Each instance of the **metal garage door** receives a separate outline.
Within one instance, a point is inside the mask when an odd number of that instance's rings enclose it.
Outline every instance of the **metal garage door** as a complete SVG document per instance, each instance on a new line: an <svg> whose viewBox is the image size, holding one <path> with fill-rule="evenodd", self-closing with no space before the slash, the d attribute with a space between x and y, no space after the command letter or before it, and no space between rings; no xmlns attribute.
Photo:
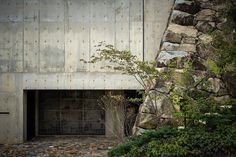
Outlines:
<svg viewBox="0 0 236 157"><path fill-rule="evenodd" d="M39 134L42 135L105 135L105 111L98 105L97 100L105 93L102 91L52 91L39 91Z"/></svg>

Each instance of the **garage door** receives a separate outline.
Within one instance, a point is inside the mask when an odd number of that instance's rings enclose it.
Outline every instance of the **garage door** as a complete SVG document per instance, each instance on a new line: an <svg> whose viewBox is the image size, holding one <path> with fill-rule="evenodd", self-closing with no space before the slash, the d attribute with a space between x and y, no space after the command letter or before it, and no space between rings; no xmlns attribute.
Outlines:
<svg viewBox="0 0 236 157"><path fill-rule="evenodd" d="M39 134L42 135L105 135L105 111L99 106L97 101L104 93L104 91L71 91L39 91Z"/></svg>

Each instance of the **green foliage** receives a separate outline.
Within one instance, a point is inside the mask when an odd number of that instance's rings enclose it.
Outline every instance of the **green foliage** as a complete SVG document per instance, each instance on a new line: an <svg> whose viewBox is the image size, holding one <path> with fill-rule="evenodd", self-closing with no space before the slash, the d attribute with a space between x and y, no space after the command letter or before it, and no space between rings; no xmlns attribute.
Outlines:
<svg viewBox="0 0 236 157"><path fill-rule="evenodd" d="M217 76L221 76L224 72L223 68L220 68L216 62L211 59L208 58L205 63L205 66L209 68L207 69Z"/></svg>
<svg viewBox="0 0 236 157"><path fill-rule="evenodd" d="M127 74L135 77L136 79L144 89L145 90L145 94L147 94L150 89L150 86L155 84L156 79L160 78L164 79L168 76L164 73L160 73L156 68L156 62L149 62L141 60L136 56L134 55L129 51L124 50L122 51L118 50L111 45L106 45L106 44L102 42L96 47L98 47L97 52L98 50L98 53L90 58L90 59L89 63L95 63L99 62L104 61L110 64L111 65L105 65L101 68L106 68L115 70L120 71L124 74Z"/></svg>
<svg viewBox="0 0 236 157"><path fill-rule="evenodd" d="M235 19L236 11L236 6L230 5L229 4L228 9L222 11L222 15L221 16L226 18L227 20L223 31L216 31L212 32L213 40L211 44L213 51L209 55L206 62L206 67L213 73L217 76L221 76L225 74L225 73L229 71L233 71L236 72L236 35L235 31L236 27L236 17Z"/></svg>
<svg viewBox="0 0 236 157"><path fill-rule="evenodd" d="M170 93L170 97L173 104L180 107L180 111L179 111L173 115L177 118L181 118L183 120L185 128L198 127L203 127L209 129L215 129L219 125L231 124L235 122L236 112L235 113L236 103L236 99L231 99L223 104L214 100L213 98L209 96L209 93L204 91L208 88L209 84L208 79L204 78L194 81L189 80L193 80L194 72L192 69L190 64L188 68L186 68L182 76L183 84L186 84L185 88L181 88L181 93L178 88L176 89L172 89ZM198 86L201 86L202 90L197 89ZM175 86L177 84L174 82Z"/></svg>
<svg viewBox="0 0 236 157"><path fill-rule="evenodd" d="M234 39L230 39L232 35L233 34L227 34L215 33L212 44L214 48L214 52L213 50L214 55L211 55L211 57L209 59L210 70L217 75L221 75L228 71L235 71L236 65L236 40Z"/></svg>
<svg viewBox="0 0 236 157"><path fill-rule="evenodd" d="M225 126L220 128L213 132L209 132L203 129L196 128L192 129L181 129L179 130L175 128L163 128L157 131L150 131L146 132L141 135L128 139L125 143L120 145L116 148L108 153L109 157L164 157L162 156L169 157L183 157L192 156L190 157L210 156L222 154L222 156L225 154L232 154L236 153L236 125L234 124L231 126Z"/></svg>
<svg viewBox="0 0 236 157"><path fill-rule="evenodd" d="M236 113L235 110L236 104L234 100L230 100L230 101L225 103L224 106L208 97L199 96L198 98L194 99L188 96L184 96L184 97L180 102L181 112L181 116L184 118L185 122L185 127L204 127L208 129L215 129L217 126L222 125L231 124L235 122Z"/></svg>
<svg viewBox="0 0 236 157"><path fill-rule="evenodd" d="M205 91L208 91L209 85L211 84L208 79L203 77L198 79L194 79L195 72L192 67L192 63L190 62L185 64L186 65L182 74L182 81L181 86L175 78L173 81L174 86L170 93L170 98L174 106L179 106L180 110L174 114L175 118L182 119L185 128L188 127L188 128L195 127L193 128L199 127L203 127L210 130L214 130L219 125L231 124L235 122L236 113L235 111L236 103L235 99L231 99L223 104L214 100L213 97L209 97L210 93ZM201 90L198 89L200 86Z"/></svg>

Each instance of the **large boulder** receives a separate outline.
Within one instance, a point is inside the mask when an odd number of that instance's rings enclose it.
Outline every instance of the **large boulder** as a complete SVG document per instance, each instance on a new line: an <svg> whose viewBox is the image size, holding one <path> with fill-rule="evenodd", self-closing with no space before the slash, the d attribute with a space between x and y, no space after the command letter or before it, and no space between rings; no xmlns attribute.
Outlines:
<svg viewBox="0 0 236 157"><path fill-rule="evenodd" d="M135 126L140 128L149 129L155 129L160 127L164 125L165 124L173 124L173 113L175 110L168 96L166 96L166 94L161 93L155 90L151 90L153 91L150 91L144 102L140 107L139 112L137 116L136 122Z"/></svg>
<svg viewBox="0 0 236 157"><path fill-rule="evenodd" d="M169 99L166 95L166 94L161 93L155 90L153 90L149 92L149 95L147 95L145 100L143 104L140 106L140 110L138 110L142 113L146 113L155 114L156 116L160 116L164 113L167 114L167 112L171 114L171 106L172 106Z"/></svg>

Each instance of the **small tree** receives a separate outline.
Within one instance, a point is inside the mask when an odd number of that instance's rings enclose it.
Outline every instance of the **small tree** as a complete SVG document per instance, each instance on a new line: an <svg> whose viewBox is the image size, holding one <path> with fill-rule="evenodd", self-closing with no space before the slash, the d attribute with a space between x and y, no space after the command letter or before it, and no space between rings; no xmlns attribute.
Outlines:
<svg viewBox="0 0 236 157"><path fill-rule="evenodd" d="M124 50L119 50L115 48L111 45L106 45L105 43L101 42L97 47L97 54L91 57L89 61L87 61L81 60L87 63L91 63L91 64L99 62L108 62L109 64L110 65L105 64L100 68L105 69L103 68L112 69L118 71L119 71L123 74L125 74L133 76L143 88L144 89L139 91L139 93L143 95L143 98L130 98L129 101L137 103L143 102L144 98L147 100L149 100L150 106L154 111L154 112L158 113L157 108L157 102L158 102L156 93L151 92L149 91L153 90L158 82L157 80L165 80L169 77L167 72L159 72L157 68L156 67L156 62L152 62L144 61L139 58L131 53L130 51Z"/></svg>
<svg viewBox="0 0 236 157"><path fill-rule="evenodd" d="M133 76L139 83L143 88L144 90L144 94L147 95L152 88L156 84L156 80L159 78L165 79L164 78L168 76L164 73L160 73L156 67L156 62L152 62L144 61L140 60L137 56L133 55L130 51L124 50L118 50L112 45L106 45L105 43L101 42L100 43L97 47L98 47L97 51L98 53L90 58L90 61L86 61L82 60L86 63L95 63L103 61L105 61L112 64L110 65L106 65L101 68L106 68L115 70L123 72L121 73L123 74L127 74Z"/></svg>

